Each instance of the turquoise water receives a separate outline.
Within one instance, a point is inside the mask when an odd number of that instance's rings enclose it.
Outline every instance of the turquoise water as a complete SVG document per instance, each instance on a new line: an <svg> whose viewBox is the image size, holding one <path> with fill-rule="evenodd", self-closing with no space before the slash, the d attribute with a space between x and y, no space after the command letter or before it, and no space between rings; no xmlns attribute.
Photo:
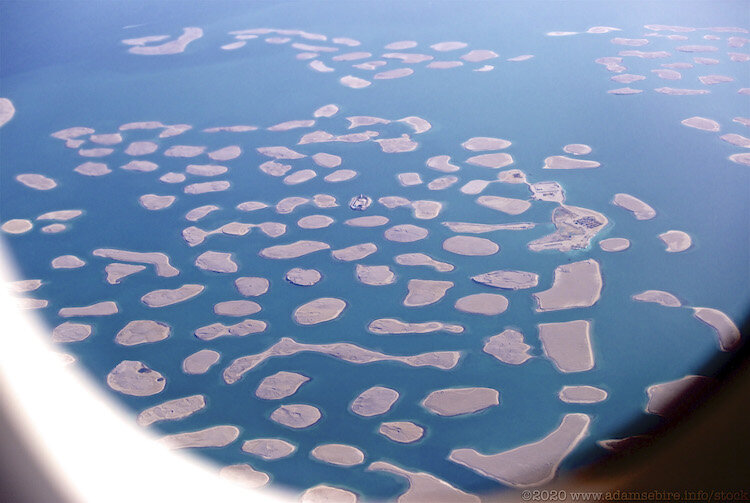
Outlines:
<svg viewBox="0 0 750 503"><path fill-rule="evenodd" d="M7 4L2 21L2 95L14 102L17 114L2 130L0 219L30 218L50 210L80 208L86 211L65 233L46 235L38 230L7 238L23 278L42 278L46 285L31 295L51 301L40 314L55 327L59 308L115 299L120 314L83 321L95 327L90 339L65 346L100 383L122 359L140 360L167 377L167 389L151 397L117 396L135 412L170 399L203 392L208 408L186 419L154 425L159 432L174 433L227 423L241 427L240 439L277 436L299 445L296 455L269 463L242 453L239 442L199 452L222 465L248 463L280 485L300 489L323 483L346 487L367 498L393 498L405 490L403 479L364 470L370 461L387 460L413 471L426 471L468 492L488 491L502 486L446 459L452 449L468 446L491 454L537 440L556 428L564 413L584 412L593 416L590 433L562 465L565 470L593 462L604 453L595 441L635 433L629 425L659 422L644 413L646 386L695 373L712 372L732 355L720 354L711 328L693 319L691 311L632 301L629 296L649 288L673 292L687 305L720 308L739 324L748 315L750 266L747 253L750 170L725 158L741 150L710 134L681 126L680 120L696 115L717 119L725 133L747 134L731 118L750 114L747 98L735 90L749 86L747 64L731 62L720 52L721 64L682 70L683 81L662 81L649 72L663 61L626 58L627 72L650 76L630 86L647 90L638 96L612 96L605 91L619 86L595 59L627 48L610 44L612 36L640 38L643 24L732 25L747 17L743 2L660 3L542 2L539 7L491 2L265 3L245 4L210 2L203 5L75 2ZM355 90L337 84L344 71L314 73L287 48L252 40L239 51L221 51L218 46L232 41L227 31L266 26L353 37L374 54L391 41L413 39L426 54L431 43L457 39L501 54L492 72L417 70L412 76ZM457 189L471 178L493 179L495 172L461 163L468 155L459 144L472 136L495 136L513 141L508 151L531 181L556 180L564 186L568 204L604 212L611 224L598 237L628 237L632 247L624 253L603 253L597 246L569 253L529 253L526 243L551 232L552 203L537 203L517 218L477 206ZM114 171L102 178L80 176L71 169L85 160L48 134L75 125L113 133L121 123L146 120L192 124L195 129L159 144L207 145L209 150L239 143L244 155L227 163L232 190L190 197L157 177L205 161L146 156L161 166L153 173L132 173L115 168L131 159L119 152L103 159ZM529 290L503 293L511 302L507 312L492 318L451 310L459 296L485 291L467 277L496 269L526 269L540 274L539 291L550 287L555 266L591 257L600 262L605 284L601 300L590 308L535 314ZM375 142L294 146L302 131L201 134L204 127L234 124L268 125L306 117L326 103L336 103L342 111L315 127L343 135L349 114L397 118L414 115L430 120L432 130L411 137L421 145L413 153L383 154ZM339 225L354 214L343 204L332 210L303 205L287 216L268 209L246 214L233 209L240 201L257 200L272 204L289 195L333 194L341 204L362 190L375 197L391 195L442 201L445 209L435 220L414 221L408 209L387 210L376 203L367 213L386 215L394 224L411 223L429 228L430 239L404 245L383 240L383 228L359 229ZM442 350L464 350L459 366L450 371L383 363L355 365L312 353L268 360L234 385L225 385L220 372L236 357L260 352L284 335L306 343L350 342L393 355ZM262 334L204 342L191 335L196 328L221 320L211 312L215 302L239 298L232 283L237 275L269 277L272 290L257 299L269 328ZM292 188L256 170L265 159L254 148L282 144L308 154L322 151L338 155L360 175L350 182L329 185L321 177ZM371 288L354 280L354 263L332 261L326 251L282 262L259 258L259 249L302 239L326 241L335 249L372 240L380 249L361 263L391 266L399 278L393 285ZM542 354L536 324L577 319L592 319L596 368L587 372L561 375ZM292 431L267 419L280 402L255 399L254 390L263 378L280 370L297 371L313 378L284 403L310 403L323 410L323 420L307 430ZM494 222L530 221L540 223L534 230L483 235L501 244L499 255L463 258L443 251L440 243L452 234L440 221ZM103 281L106 261L91 256L92 249L105 247L167 253L182 273L174 278L157 278L149 269L112 286ZM233 220L257 223L270 220L287 223L287 234L274 240L255 230L245 237L209 236L203 245L190 249L180 237L186 211L209 202L223 207L194 225L209 230ZM418 404L433 389L482 385L500 390L501 405L473 415L440 419ZM146 57L129 55L119 40L153 34L179 34L183 26L201 26L206 34L177 56ZM465 325L465 333L378 337L365 331L369 321L386 316L413 321L439 320ZM482 340L510 326L522 331L536 358L520 366L505 365L481 352ZM459 183L444 192L397 185L396 173L418 170L426 181L443 175L423 167L426 158L445 153L462 166ZM322 296L344 297L350 304L339 321L301 328L289 316L297 305ZM347 411L347 404L361 391L375 384L395 388L402 396L388 415L362 419ZM163 342L125 348L113 343L114 334L132 319L154 319L171 324L172 336ZM456 283L442 302L414 310L402 307L408 279L445 279ZM558 155L566 143L588 143L602 167L592 170L541 170L545 156ZM366 452L366 464L345 469L313 461L306 454L317 444L330 442L353 444ZM138 300L145 292L187 283L206 284L205 292L188 303L150 310ZM381 421L410 420L426 427L426 438L412 445L396 445L376 433ZM564 404L556 398L561 386L575 384L595 385L609 391L609 400L593 405ZM191 265L205 250L232 251L240 268L238 275L210 274ZM663 86L702 88L697 75L730 74L737 82L712 86L707 96L665 96L651 90ZM223 359L204 376L184 376L180 366L184 357L206 347L221 352ZM655 219L641 222L609 202L617 192L633 193L658 211ZM457 266L449 273L395 265L392 256L419 251ZM668 255L656 235L669 229L685 230L694 238L691 250ZM285 283L283 275L291 267L318 268L324 281L308 289ZM57 179L58 189L40 193L19 185L13 177L29 171ZM176 203L165 211L149 212L139 206L138 196L149 193L177 195ZM330 214L339 224L315 232L294 225L304 215ZM545 37L552 30L582 31L597 24L622 28L613 34ZM79 270L51 270L50 259L72 253L89 262ZM672 50L672 61L691 61L692 55L673 51L678 42L653 37L645 50ZM526 187L492 183L482 194L528 198ZM394 123L377 129L384 138L410 132L404 124ZM152 131L126 131L125 142L155 137ZM703 39L701 30L684 43L727 44ZM534 53L530 61L506 64L504 58ZM308 158L292 162L295 169L316 168Z"/></svg>

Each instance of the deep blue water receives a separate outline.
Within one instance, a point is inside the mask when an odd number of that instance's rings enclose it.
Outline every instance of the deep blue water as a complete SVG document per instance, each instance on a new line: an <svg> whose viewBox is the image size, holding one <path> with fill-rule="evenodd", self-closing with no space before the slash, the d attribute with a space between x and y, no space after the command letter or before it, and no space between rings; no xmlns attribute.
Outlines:
<svg viewBox="0 0 750 503"><path fill-rule="evenodd" d="M721 45L720 64L684 70L681 82L661 81L649 72L663 61L626 58L627 72L649 76L630 86L647 90L638 96L609 96L611 74L592 60L627 48L610 44L611 36L640 37L646 23L694 26L735 25L748 16L744 2L611 2L543 2L533 9L528 3L446 2L201 3L49 2L3 2L0 21L2 96L12 99L18 113L2 130L0 219L29 218L54 209L82 208L87 212L66 233L47 235L35 230L8 238L22 277L46 280L35 296L51 301L41 313L54 327L58 308L116 299L120 314L86 321L96 328L90 339L66 346L99 382L121 359L141 360L168 377L165 391L149 398L120 397L135 412L168 399L204 392L209 407L185 420L158 424L168 434L224 423L242 427L242 439L277 436L298 444L297 455L268 463L242 453L239 442L200 453L222 464L248 462L283 485L304 488L323 482L348 488L373 499L400 495L406 484L388 475L334 467L310 460L306 453L319 443L348 443L361 447L370 461L389 460L408 469L427 471L467 491L495 489L500 485L446 460L451 449L467 446L494 453L539 439L557 426L563 413L586 412L594 417L589 435L562 465L567 470L593 461L604 452L594 442L627 432L629 424L643 420L647 385L715 369L718 346L710 328L694 319L690 311L631 301L630 295L650 288L673 292L689 305L719 308L739 323L749 312L750 170L725 158L739 150L711 134L680 126L680 120L696 115L717 119L724 133L746 134L731 118L750 115L748 99L735 91L749 85L747 64L727 61L724 41L702 41L703 30L689 34L690 42ZM597 237L626 236L633 244L625 253L604 253L597 247L569 253L530 253L525 244L551 232L552 203L539 203L515 218L479 207L457 190L465 181L495 176L495 172L461 163L460 182L445 192L397 185L396 173L419 170L426 181L442 175L423 166L428 157L447 153L458 164L468 156L459 143L472 136L497 136L514 142L508 150L531 181L556 180L565 188L568 203L606 213L611 225ZM317 74L295 58L293 49L252 40L239 51L219 51L231 30L269 26L351 37L375 54L389 41L417 39L420 53L439 40L460 40L501 54L493 72L418 70L412 76L355 90L337 84L343 70ZM104 159L114 171L102 178L82 177L71 169L85 160L48 134L74 125L113 133L121 123L145 120L192 124L195 129L160 144L241 145L245 154L227 163L232 191L191 196L157 178L196 161L147 156L161 166L153 173L132 173L115 168L130 159L120 152ZM555 266L590 257L600 262L605 283L602 299L591 308L535 314L529 291L506 292L511 307L497 318L465 314L449 308L458 297L483 290L467 277L494 269L521 269L540 273L539 291L550 287ZM199 130L216 125L251 124L263 127L307 116L326 103L336 103L342 111L315 127L344 134L347 115L420 116L431 122L432 130L412 137L421 144L413 153L383 154L375 143L293 146L304 130L206 135ZM259 200L271 204L288 195L333 194L342 203L359 191L441 201L445 209L435 221L414 221L408 209L387 210L375 204L368 214L386 214L393 224L412 223L430 228L430 239L406 245L382 239L383 228L355 229L339 225L353 213L344 205L331 210L302 205L289 215L276 215L271 208L248 214L233 209L240 201ZM522 331L535 356L541 355L536 323L592 319L596 367L589 372L561 375L543 355L519 366L505 365L481 352L482 340L512 326ZM394 355L460 349L466 353L452 372L387 363L353 365L312 353L268 360L230 387L221 380L221 371L235 357L262 351L284 335L306 343L350 342ZM215 322L213 303L238 298L232 282L236 275L269 277L272 290L258 299L270 328L262 334L204 342L191 335L195 328ZM344 157L343 167L360 172L353 181L329 185L321 177L291 188L257 170L263 158L254 147L284 144L309 155L321 150ZM331 261L326 251L283 262L258 258L261 247L314 238L338 248L372 240L380 249L361 263L391 266L399 278L393 285L372 288L355 282L353 263ZM291 431L267 419L279 403L256 399L253 392L262 378L280 370L295 370L313 378L284 403L311 403L323 410L323 420L307 430ZM453 234L438 223L445 220L491 222L531 221L541 223L532 231L485 234L501 245L501 252L488 258L459 257L441 250L441 241ZM149 269L113 286L104 282L104 262L89 253L103 247L166 252L182 274L159 279ZM502 405L468 417L438 418L418 405L430 390L456 386L487 386L500 390ZM274 240L255 230L245 237L210 236L204 245L189 249L180 236L187 210L210 202L223 208L194 225L210 230L230 221L287 223L287 234ZM178 35L183 26L201 26L206 34L178 56L145 57L128 54L120 39L155 34ZM443 320L467 326L462 335L376 336L365 331L370 319L396 316L411 321ZM345 298L351 304L337 322L299 328L289 316L295 306L324 295ZM171 324L173 336L159 343L125 348L113 344L114 334L131 319L154 319ZM346 410L356 394L375 384L395 388L402 396L388 415L361 419ZM414 310L401 306L408 279L445 279L457 283L442 302ZM569 143L587 143L602 166L595 170L542 171L543 160ZM145 292L188 283L206 284L206 291L190 302L152 311L138 301ZM411 420L426 427L427 437L413 445L394 444L376 433L381 421ZM207 274L191 264L205 250L232 251L240 268L238 275ZM610 399L596 405L563 404L555 395L563 385L590 384L608 390ZM183 376L182 358L204 347L220 351L222 361L204 376ZM730 74L737 82L712 86L707 96L665 96L651 90L663 86L702 88L697 75ZM393 264L392 256L417 250L457 266L450 274ZM657 218L641 222L609 202L618 191L634 194L657 209ZM320 268L324 280L309 290L286 283L282 276L291 266ZM682 229L694 237L692 249L668 255L656 235L669 229ZM59 181L58 189L37 193L18 184L13 177L25 172L41 172ZM170 209L152 213L138 206L139 195L149 193L178 195ZM294 224L301 216L328 214L340 224L319 231L301 230ZM52 271L50 259L69 252L87 260L86 268ZM614 34L546 37L548 30L583 31L598 24L622 28ZM673 61L691 61L692 55L674 51L675 42L653 37L645 50L671 50ZM527 198L526 187L492 183L483 193ZM384 138L410 131L402 123L378 128ZM126 141L154 138L151 131L127 131ZM504 58L534 53L531 61L507 64ZM293 162L295 169L315 167L309 158Z"/></svg>

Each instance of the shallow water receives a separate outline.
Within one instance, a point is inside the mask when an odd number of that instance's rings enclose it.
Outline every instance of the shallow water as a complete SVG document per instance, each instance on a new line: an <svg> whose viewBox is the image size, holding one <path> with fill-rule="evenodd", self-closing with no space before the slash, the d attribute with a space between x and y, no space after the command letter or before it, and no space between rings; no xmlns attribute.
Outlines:
<svg viewBox="0 0 750 503"><path fill-rule="evenodd" d="M170 399L203 393L209 406L187 419L152 426L170 434L226 423L241 427L240 440L224 448L207 448L198 452L222 465L245 463L270 474L274 483L301 490L322 483L348 488L366 498L395 498L407 487L402 479L364 468L381 459L415 471L426 471L469 493L502 486L446 459L452 449L469 447L492 454L540 439L558 426L563 413L583 412L594 417L588 435L562 463L565 470L593 462L605 452L596 441L639 433L628 426L645 417L646 387L695 373L710 375L722 363L713 329L693 318L691 311L632 301L631 296L648 288L672 292L686 305L718 308L739 324L748 313L750 266L747 247L750 171L726 158L742 150L709 133L681 126L680 121L696 115L718 120L724 133L748 134L732 117L750 115L747 98L736 91L749 85L747 64L726 58L726 38L703 41L704 31L688 32L689 42L649 37L648 51L669 50L671 59L622 58L628 72L648 77L630 85L645 91L637 96L613 96L605 91L621 87L595 58L615 55L624 47L608 42L615 36L641 38L647 23L724 26L742 20L743 3L696 3L693 10L669 3L645 8L619 3L545 4L533 21L518 22L528 4L456 3L369 3L365 13L341 1L312 5L296 2L248 7L214 2L187 9L171 4L118 4L104 17L97 2L42 8L40 4L17 5L3 20L2 94L13 101L17 114L2 130L0 219L32 218L47 211L79 208L86 211L61 234L43 234L38 222L30 233L5 236L18 261L19 277L44 279L45 285L28 296L49 299L49 307L38 312L54 327L62 322L58 309L114 299L121 311L113 316L76 320L95 326L91 338L63 346L101 383L120 360L140 360L167 377L167 389L151 397L118 396L136 412ZM471 179L494 179L498 171L463 163L472 154L460 144L473 136L501 137L513 143L506 150L531 182L555 180L563 186L568 204L603 212L610 222L586 250L530 252L526 244L555 230L549 218L556 203L535 202L527 212L514 217L480 206L458 189ZM411 76L391 80L372 80L376 71L358 71L322 52L319 58L337 70L327 73L313 72L291 47L252 40L234 52L218 48L234 40L227 31L268 26L360 39L362 46L338 50L380 53L383 46L397 40L417 40L420 46L411 50L451 61L471 49L493 49L501 58L447 70L429 70L420 62ZM229 386L220 374L235 357L261 352L283 336L314 344L348 342L396 356L455 349L464 353L457 367L449 371L385 362L357 366L311 352L269 359ZM599 261L604 282L602 297L593 307L537 313L530 293L550 288L555 266L589 258ZM268 293L255 299L264 309L253 317L269 323L265 333L203 341L193 336L194 329L219 321L228 325L243 320L214 315L214 303L241 298L232 283L237 276L263 276L272 282ZM536 324L591 319L595 369L562 375L542 353ZM144 120L193 124L193 129L173 138L157 139L155 130L123 131L124 140L108 158L86 159L48 135L70 126L89 126L101 133L115 132L120 124ZM292 187L256 168L267 159L255 147L284 145L309 156L320 151L343 157L341 168L358 171L356 179L334 184L322 180L331 170L316 166L310 158L278 162L318 172L317 178ZM454 235L442 221L495 223L536 222L536 229L481 234L501 245L500 253L487 257L460 256L442 250L442 240ZM151 266L113 286L104 281L105 260L90 255L95 248L165 252L181 273L173 278L156 277ZM436 417L418 404L432 390L468 386L498 388L501 406L459 417ZM158 177L191 164L215 163L203 156L187 159L162 156L169 145L242 146L243 156L223 163L230 172L211 178L189 175L184 184L164 184ZM358 262L336 262L326 250L286 261L259 258L260 249L303 239L324 241L336 249L365 242L377 243L378 252ZM420 146L412 152L385 154L375 142L295 145L301 135L320 128L337 135L374 129L385 139L408 133ZM147 57L129 54L119 40L155 34L178 35L184 26L200 26L206 34L177 55ZM374 198L392 196L440 201L444 208L435 220L416 220L408 207L389 210L376 202L363 214L348 209L348 199L362 191ZM483 340L510 327L521 330L535 357L520 366L506 365L481 351ZM191 224L209 231L230 222L284 222L286 234L272 239L255 228L243 237L212 235L201 245L189 248L179 233ZM437 320L465 326L463 334L373 335L365 329L371 320L392 317L412 322ZM650 70L665 62L692 61L693 54L675 51L677 44L717 44L719 64L683 70L680 82L658 79ZM350 304L338 320L304 328L290 316L295 307L319 297L342 297ZM133 319L152 319L170 324L172 337L154 344L117 347L113 335ZM497 268L538 272L539 286L530 290L500 291L471 282L468 278ZM283 369L312 377L295 395L280 401L259 400L253 393L261 379ZM362 390L378 385L397 389L401 397L387 414L366 419L346 409ZM572 142L590 145L599 169L542 171L544 160ZM402 306L409 278L454 281L443 301L415 309ZM308 429L290 430L267 419L283 403L310 403L323 411L323 419ZM353 444L365 452L365 464L344 469L315 461L307 454L319 443ZM455 299L479 292L502 293L511 301L507 311L495 317L463 313L452 308ZM272 205L287 196L335 195L340 206L326 209L307 204L279 215L271 207L246 214L235 205L252 199ZM152 310L139 302L143 293L190 283L203 284L207 290L187 303ZM279 436L298 445L296 454L268 462L241 452L241 440ZM397 444L376 433L381 421L410 420L426 428L425 438L414 444ZM393 119L416 115L430 121L433 129L419 135L400 122L348 130L345 116L368 115ZM132 158L121 151L136 140L154 140L161 148L143 158L160 164L149 174L118 169ZM556 397L562 385L595 385L609 392L607 401L589 405L565 404ZM427 157L450 154L460 181L446 190L430 191L426 183L445 174L425 167ZM234 253L238 274L218 274L194 268L195 257L208 250ZM221 361L205 375L183 375L180 364L185 357L205 347L221 352ZM355 281L355 264L390 265L398 280L387 286L368 286ZM640 221L609 202L619 192L631 193L657 209L655 219ZM314 110L331 102L341 111L309 128L274 133L263 129L285 121L310 118ZM452 272L396 265L393 256L419 251L456 266ZM399 223L429 228L429 239L404 244L383 239L383 230ZM657 235L671 228L689 232L694 245L683 253L666 253ZM319 269L324 279L313 287L299 287L283 280L292 267ZM34 191L13 180L16 175L31 172L53 177L60 186L50 191ZM213 180L231 180L229 191L197 195L183 194L183 185ZM137 201L145 193L178 196L168 209L148 212ZM529 199L527 186L493 183L482 194ZM113 172L102 177L80 176L72 168L88 160L107 163ZM300 217L317 213L337 220L328 228L306 231L295 224ZM342 221L361 215L383 215L391 221L384 227L353 228ZM624 252L605 253L595 244L606 237L627 237L632 246ZM547 31L581 31L599 25L619 27L618 33L547 37ZM52 270L49 261L69 253L88 262L80 269ZM205 127L250 123L261 129L245 133L201 133ZM670 96L652 91L661 86L711 90L707 96ZM192 224L182 217L188 210L209 203L223 208ZM428 46L448 39L468 42L466 51L434 52ZM337 80L348 73L373 81L365 90L343 87ZM403 172L419 172L425 184L404 188L395 176ZM730 75L737 81L704 87L697 77L710 74ZM504 61L522 53L536 56L522 63ZM496 65L491 72L473 72L485 63Z"/></svg>

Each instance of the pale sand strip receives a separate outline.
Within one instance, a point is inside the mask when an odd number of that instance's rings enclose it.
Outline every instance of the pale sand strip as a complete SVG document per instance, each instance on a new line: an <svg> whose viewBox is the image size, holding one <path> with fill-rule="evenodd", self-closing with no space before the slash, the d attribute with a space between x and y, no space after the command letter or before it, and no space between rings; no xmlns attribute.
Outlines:
<svg viewBox="0 0 750 503"><path fill-rule="evenodd" d="M223 374L224 379L227 384L232 384L238 381L246 373L270 357L285 356L290 356L300 352L311 351L334 357L350 363L359 364L371 363L381 361L395 361L416 367L423 366L428 366L446 370L454 368L461 356L461 352L455 351L429 352L408 356L400 356L390 355L370 350L348 343L314 344L299 343L288 337L283 337L278 341L262 352L237 358L226 368Z"/></svg>
<svg viewBox="0 0 750 503"><path fill-rule="evenodd" d="M559 371L564 373L579 372L590 370L594 367L594 357L590 339L590 323L585 320L574 320L576 321L538 324L539 334L545 355L551 360Z"/></svg>
<svg viewBox="0 0 750 503"><path fill-rule="evenodd" d="M224 447L235 441L238 437L240 432L238 427L227 425L219 425L199 430L169 435L161 438L159 442L171 449L195 448L216 447Z"/></svg>
<svg viewBox="0 0 750 503"><path fill-rule="evenodd" d="M137 417L137 423L141 426L148 426L159 421L172 420L179 420L188 417L202 409L206 406L205 396L201 395L193 395L187 397L170 400L143 410Z"/></svg>
<svg viewBox="0 0 750 503"><path fill-rule="evenodd" d="M589 307L593 305L600 299L603 282L598 262L592 259L565 264L555 268L553 284L550 289L532 294L537 302L536 312L540 312L567 309L578 307Z"/></svg>
<svg viewBox="0 0 750 503"><path fill-rule="evenodd" d="M587 434L591 420L590 416L583 414L566 414L557 428L541 440L506 451L490 455L483 454L473 449L457 449L452 451L448 459L459 464L463 465L484 476L517 488L535 487L547 483L553 479L561 462L580 442Z"/></svg>
<svg viewBox="0 0 750 503"><path fill-rule="evenodd" d="M480 498L465 492L426 472L410 471L387 462L379 461L370 464L365 471L381 471L404 478L408 481L409 486L405 493L398 497L397 503L416 503L420 502L441 503L480 503Z"/></svg>
<svg viewBox="0 0 750 503"><path fill-rule="evenodd" d="M426 396L421 403L422 406L435 414L442 416L453 416L471 414L499 405L499 394L497 390L489 388L479 387L467 387L465 388L450 388L433 391Z"/></svg>

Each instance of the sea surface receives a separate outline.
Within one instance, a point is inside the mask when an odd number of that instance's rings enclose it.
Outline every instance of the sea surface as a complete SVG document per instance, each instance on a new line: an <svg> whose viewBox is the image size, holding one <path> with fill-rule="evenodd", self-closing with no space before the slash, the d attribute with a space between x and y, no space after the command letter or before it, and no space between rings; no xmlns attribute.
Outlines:
<svg viewBox="0 0 750 503"><path fill-rule="evenodd" d="M364 468L381 459L413 471L425 471L467 492L480 493L505 487L447 459L451 450L467 446L491 454L539 440L557 427L564 413L584 412L593 418L588 435L560 465L563 473L594 462L607 453L596 441L643 433L661 420L644 412L647 386L693 374L714 375L732 356L720 350L712 328L695 319L691 310L633 301L631 295L650 289L672 292L686 305L719 308L739 325L748 317L750 302L750 167L727 160L742 149L720 140L719 135L682 126L679 121L697 115L718 121L724 133L749 134L733 117L750 117L749 97L736 91L750 85L748 62L732 62L727 56L727 37L749 35L715 32L722 40L704 40L705 30L686 33L689 42L651 36L646 48L611 45L613 36L641 38L646 24L750 27L745 2L365 2L70 2L4 3L0 27L0 95L13 101L17 114L0 132L0 220L29 219L56 209L84 209L60 235L33 231L4 237L17 261L19 279L43 279L43 287L27 295L50 300L38 313L53 327L62 322L57 310L111 299L119 305L118 315L71 320L93 325L93 335L84 341L62 345L104 387L107 374L122 360L140 360L167 377L167 389L151 397L117 396L134 414L163 401L199 393L207 396L207 408L184 420L159 422L153 428L164 435L228 423L241 428L240 439L226 447L195 450L221 466L245 462L270 475L273 484L298 491L322 483L350 489L365 499L395 498L407 488L405 480ZM314 73L291 47L251 40L240 50L224 51L219 46L233 41L228 31L262 27L296 29L362 41L358 49L378 55L384 45L397 40L418 40L417 52L435 55L428 45L454 39L498 53L501 58L448 70L429 70L417 63L413 75L351 90L337 80L352 71L322 55L335 72ZM554 203L536 202L523 215L511 216L482 207L457 189L472 178L493 179L497 171L462 163L470 154L460 144L475 135L511 140L508 151L530 182L556 180L563 186L568 204L605 213L610 222L586 250L530 252L526 243L555 231L550 219ZM355 365L312 352L269 359L229 386L220 374L235 357L261 352L282 337L313 344L348 342L396 356L455 349L464 353L457 367L449 371L387 362ZM390 195L440 201L444 209L435 220L415 220L408 208L387 209L376 202L364 215L386 215L391 225L411 223L430 229L429 239L405 244L384 240L382 228L351 228L341 223L358 215L345 204L360 191L376 198ZM555 266L589 258L599 261L604 281L602 297L593 307L536 313L531 293L550 288ZM271 281L269 293L257 298L267 330L260 334L203 341L192 335L196 328L219 321L228 324L240 321L212 314L215 302L242 298L232 284L237 276L263 276ZM163 157L165 147L174 145L241 146L243 155L226 163L231 190L201 195L183 194L183 185L209 180L191 176L182 184L162 184L160 175L211 160ZM296 145L300 135L315 129L347 134L345 117L361 115L395 119L415 115L431 122L431 130L415 135L403 122L374 127L382 139L408 134L420 145L412 152L385 154L375 142ZM542 353L537 323L590 319L596 367L588 372L561 374ZM326 250L291 260L264 260L258 250L301 239L320 240L336 248L374 241L380 250L359 263L390 266L398 280L378 288L357 282L353 262L335 261ZM194 127L180 136L159 141L152 130L124 131L125 142L104 159L84 159L49 134L75 125L107 133L128 122L151 120ZM307 155L322 151L343 157L342 167L359 172L354 180L329 184L309 157L289 162L297 169L316 169L317 178L291 187L257 169L267 159L254 148L282 144ZM535 229L483 234L502 248L491 257L464 257L442 250L442 241L454 234L440 222L537 222ZM165 252L181 273L173 278L157 277L151 267L114 285L104 282L106 260L90 255L95 248ZM436 388L488 386L500 391L500 406L453 418L433 415L419 403ZM184 26L201 27L205 33L181 54L158 56L131 55L120 40L156 34L179 35ZM629 49L672 52L667 60L624 58L627 72L648 77L629 85L645 92L623 97L606 92L622 86L594 59ZM232 221L255 223L274 221L288 225L285 235L273 239L254 229L244 237L214 235L195 248L184 243L180 231L191 224L210 230ZM373 335L365 329L371 320L392 317L414 322L436 320L464 325L463 334ZM484 339L510 327L522 332L534 358L521 365L505 365L481 350ZM114 334L134 319L154 319L171 325L172 336L158 343L127 347L115 345ZM294 308L317 297L340 297L349 303L340 319L303 328L290 317ZM420 172L425 182L446 175L425 167L426 158L450 154L460 182L443 191L398 185L397 173ZM469 277L500 268L538 272L540 285L532 290L499 291L472 282ZM361 391L376 385L394 388L401 397L386 415L363 419L346 408ZM260 400L253 394L261 379L283 369L312 377L295 395L281 401ZM340 206L325 210L308 203L283 216L269 208L246 214L233 208L250 199L273 205L285 196L335 195ZM324 415L312 428L292 430L268 420L279 402L315 404ZM403 307L408 279L448 280L456 283L441 302L419 308ZM366 455L365 464L345 469L316 461L307 454L316 444L336 442L358 446ZM572 142L590 145L599 169L543 170L544 160ZM510 300L508 311L495 317L463 313L451 307L457 298L479 292L501 293ZM152 310L139 301L146 292L190 283L204 284L207 290L189 302ZM299 446L294 456L269 462L241 452L242 439L281 437ZM143 157L160 165L153 173L126 172L117 167L131 160L121 147L139 139L159 142L159 152ZM426 437L414 444L397 444L376 433L381 421L410 420L425 427ZM556 397L563 384L599 386L610 394L603 403L585 405L565 404ZM193 267L195 257L207 250L232 252L240 272L220 275ZM689 61L695 56L716 57L721 62L682 70L682 81L664 81L650 72L662 62ZM311 118L314 110L333 102L341 111L309 128L274 133L263 129L283 121ZM221 352L221 361L204 375L184 375L181 360L202 348ZM657 210L656 218L642 222L610 202L620 192L636 195ZM394 255L419 251L456 266L450 273L395 264ZM694 244L682 253L667 253L657 235L672 228L688 232ZM317 268L324 276L316 286L302 288L283 280L291 267ZM19 173L41 173L58 181L54 190L36 192L14 180ZM492 183L482 194L529 199L527 186ZM329 214L337 223L320 231L300 229L295 221L310 214ZM146 211L137 201L145 193L178 196L166 210ZM72 169L83 161L106 162L113 172L103 177L83 177ZM596 243L606 237L627 237L632 247L620 253L604 253ZM69 253L88 262L81 269L53 270L49 261ZM202 134L204 127L249 123L260 129L245 133ZM699 55L674 51L677 44L717 44L720 52ZM208 203L222 207L194 224L183 219L186 211ZM711 90L708 95L672 96L652 91L663 86ZM618 32L552 37L550 31L584 32L591 26L617 26ZM730 75L736 81L705 87L697 75ZM506 62L521 53L535 55L528 61ZM485 63L496 66L491 72L471 71Z"/></svg>

